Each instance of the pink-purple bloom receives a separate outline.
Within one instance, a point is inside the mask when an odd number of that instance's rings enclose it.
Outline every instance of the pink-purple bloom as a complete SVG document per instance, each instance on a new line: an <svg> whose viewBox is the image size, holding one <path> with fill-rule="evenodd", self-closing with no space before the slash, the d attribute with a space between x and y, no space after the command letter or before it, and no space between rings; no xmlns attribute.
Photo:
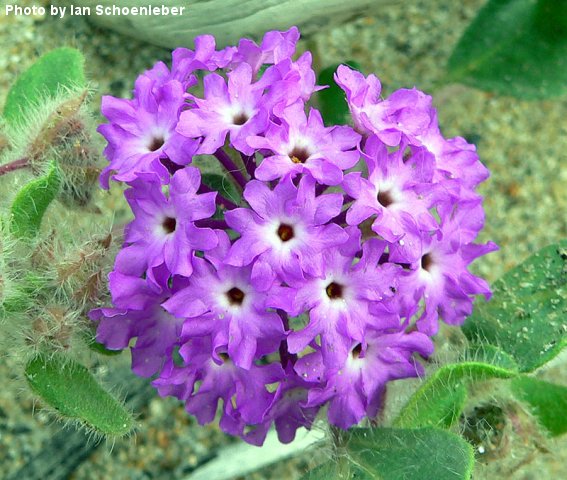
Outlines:
<svg viewBox="0 0 567 480"><path fill-rule="evenodd" d="M229 211L225 215L228 226L240 234L240 238L236 240L228 252L225 262L235 266L244 266L254 264L253 277L265 274L278 274L281 279L295 278L303 278L306 265L312 257L331 247L343 244L348 237L344 229L330 221L340 214L343 201L342 195L338 194L315 195L315 181L309 176L303 177L296 188L289 175L277 185L273 191L263 182L253 180L248 183L243 196L251 208L239 208Z"/></svg>
<svg viewBox="0 0 567 480"><path fill-rule="evenodd" d="M164 266L155 271L156 281L150 282L139 277L126 275L114 271L109 276L109 287L111 291L114 308L102 308L91 311L90 317L98 321L97 340L112 350L120 350L128 347L131 341L135 341L131 347L132 359L132 369L136 374L149 377L160 371L166 361L171 355L174 347L178 343L183 321L170 315L161 307L161 303L186 283L186 279L177 277L169 283L170 274Z"/></svg>
<svg viewBox="0 0 567 480"><path fill-rule="evenodd" d="M199 336L211 336L213 349L226 347L228 354L235 364L245 369L250 369L254 361L277 350L284 335L281 318L274 312L267 312L267 291L275 287L276 279L259 278L252 280L252 267L237 268L225 262L230 242L225 232L219 231L219 244L217 248L205 254L205 258L195 258L193 262L195 267L189 286L178 292L162 305L167 311L180 318L186 318L182 332L188 337Z"/></svg>
<svg viewBox="0 0 567 480"><path fill-rule="evenodd" d="M195 221L210 217L215 213L215 192L196 194L201 182L200 171L192 166L176 172L172 177L167 197L162 190L162 186L154 175L140 176L131 183L131 188L125 192L125 196L136 218L125 228L125 246L117 256L116 271L139 276L146 273L152 278L154 268L164 264L172 275L190 276L193 269L192 261L193 253L197 250L209 250L215 247L218 242L214 231L209 228L200 228L195 225Z"/></svg>
<svg viewBox="0 0 567 480"><path fill-rule="evenodd" d="M367 135L375 134L386 146L398 146L403 139L414 145L421 145L421 137L427 134L430 129L435 127L435 112L431 104L431 97L416 89L401 89L394 92L386 99L380 99L381 87L380 82L376 76L370 75L366 78L360 73L344 65L340 65L335 75L335 81L345 91L348 103L356 129L361 133Z"/></svg>
<svg viewBox="0 0 567 480"><path fill-rule="evenodd" d="M389 263L378 265L386 243L376 239L365 242L362 248L362 257L355 263L355 256L361 249L358 229L350 229L353 234L341 248L327 249L310 262L309 278L295 285L296 291L292 309L289 313L295 316L304 311L309 311L309 321L305 328L292 332L288 338L289 352L298 354L309 345L320 347L325 365L329 367L336 367L345 361L349 347L353 341L360 343L364 341L366 330L373 325L381 326L388 325L395 329L399 328L400 324L397 316L384 314L375 317L370 308L372 304L382 302L396 291L397 282L396 273L401 267ZM313 341L320 335L320 346Z"/></svg>
<svg viewBox="0 0 567 480"><path fill-rule="evenodd" d="M439 187L432 185L432 180L435 162L434 157L423 148L416 148L406 155L404 145L395 152L389 152L387 147L375 136L371 136L366 143L363 155L368 172L364 176L359 172L350 173L344 178L343 189L355 200L347 212L346 220L349 225L358 225L369 218L373 218L371 230L394 246L397 255L395 260L402 263L415 261L421 254L420 231L436 231L437 224L430 210L434 207Z"/></svg>
<svg viewBox="0 0 567 480"><path fill-rule="evenodd" d="M125 228L124 243L108 281L112 305L90 312L97 325L97 339L111 349L131 348L134 373L151 377L160 395L177 397L201 424L212 422L220 409L220 428L259 446L273 424L282 442L292 441L299 426L309 428L322 411L331 423L345 429L381 413L388 382L423 374L420 358L431 356L440 321L459 326L471 312L475 295L491 296L487 282L468 271L472 261L496 248L493 243L474 244L484 222L482 199L475 189L488 175L473 146L461 138L443 138L430 97L414 88L399 90L382 99L380 80L340 65L334 80L344 90L353 125L325 125L319 111L307 104L318 90L309 52L294 58L299 32L295 27L285 32L268 32L259 45L245 38L235 46L217 50L213 36L197 36L194 50L182 48L173 51L171 68L160 62L137 79L132 100L103 97L102 111L109 121L98 129L108 142L105 152L109 162L101 176L101 184L108 189L110 179L127 184L125 196L135 218ZM216 190L192 163L196 155L214 155L236 194Z"/></svg>
<svg viewBox="0 0 567 480"><path fill-rule="evenodd" d="M289 175L295 176L302 173L308 173L321 184L328 185L336 185L340 183L343 177L343 171L352 167L357 163L359 156L357 149L360 136L349 127L345 126L325 127L321 115L317 110L311 109L307 118L303 102L298 102L286 108L278 119L278 123L272 123L264 135L248 138L248 144L257 149L268 151L263 160L256 171L256 178L263 181L279 179Z"/></svg>
<svg viewBox="0 0 567 480"><path fill-rule="evenodd" d="M320 352L309 353L297 361L296 370L305 380L314 382L317 386L309 390L305 407L314 407L329 403L328 416L330 423L345 429L360 422L365 416L372 418L379 412L387 383L392 380L413 377L423 373L423 367L412 357L416 353L424 357L432 355L434 347L430 338L426 335L416 331L409 333L402 331L394 331L369 329L366 333L364 343L353 342L343 362L333 368L327 368ZM320 382L319 378L326 378L326 382Z"/></svg>
<svg viewBox="0 0 567 480"><path fill-rule="evenodd" d="M244 62L227 74L227 80L217 73L211 73L204 78L204 98L191 97L197 108L183 110L176 131L187 138L202 139L196 153L211 154L224 145L226 136L230 134L230 141L234 148L243 153L252 154L254 149L247 144L247 137L264 132L267 127L269 113L264 96L264 92L268 84L266 76L254 83L252 67Z"/></svg>
<svg viewBox="0 0 567 480"><path fill-rule="evenodd" d="M172 80L160 85L160 81L148 75L141 75L136 84L134 99L130 100L104 96L102 100L101 112L112 122L100 126L98 130L107 139L108 144L104 152L110 162L101 175L101 184L108 189L110 176L116 181L127 182L135 180L138 174L155 172L166 182L168 171L160 160L165 159L180 166L187 165L196 151L198 143L180 135L175 131L181 110L185 102L183 85L178 81Z"/></svg>

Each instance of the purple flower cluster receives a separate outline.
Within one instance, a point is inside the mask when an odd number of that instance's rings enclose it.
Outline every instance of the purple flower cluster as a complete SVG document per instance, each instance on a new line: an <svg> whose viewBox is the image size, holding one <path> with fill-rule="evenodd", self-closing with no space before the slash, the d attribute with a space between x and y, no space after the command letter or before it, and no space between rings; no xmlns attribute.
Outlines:
<svg viewBox="0 0 567 480"><path fill-rule="evenodd" d="M474 188L489 176L472 146L461 138L447 140L441 135L430 97L417 90L399 90L383 100L379 80L340 65L334 79L345 92L354 125L325 126L319 111L307 104L317 87L309 51L293 60L299 32L295 27L286 32L268 32L260 45L244 38L237 46L217 50L212 36L197 37L195 50L175 49L171 69L160 62L137 79L132 100L103 97L102 111L109 121L98 129L108 142L105 152L109 162L100 179L106 189L110 179L128 184L125 195L134 215L109 280L113 307L97 309L90 314L98 323L97 339L111 349L131 348L134 373L152 378L160 394L177 396L201 424L211 422L219 412L221 429L260 445L273 422L283 443L291 441L300 425L309 428L323 406L331 423L345 429L379 413L388 381L419 375L424 370L416 358L430 356L440 320L459 326L471 312L474 295L491 296L486 282L467 271L471 261L497 247L473 243L484 222L482 200ZM200 171L190 164L196 155L214 155L242 193L240 200L226 198L202 182Z"/></svg>

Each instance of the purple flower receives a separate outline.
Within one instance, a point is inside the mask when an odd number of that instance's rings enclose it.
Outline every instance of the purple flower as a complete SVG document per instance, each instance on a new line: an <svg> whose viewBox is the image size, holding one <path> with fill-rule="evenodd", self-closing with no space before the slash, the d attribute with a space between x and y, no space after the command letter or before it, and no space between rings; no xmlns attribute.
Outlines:
<svg viewBox="0 0 567 480"><path fill-rule="evenodd" d="M130 182L136 179L139 173L157 173L164 184L169 181L169 172L160 160L167 159L179 165L186 165L190 163L197 147L197 143L175 133L180 111L185 101L183 85L175 79L159 86L157 79L144 75L137 80L133 100L119 99L109 96L103 96L101 110L110 123L99 126L98 131L109 141L104 153L110 163L101 173L101 185L108 190L110 177L117 181Z"/></svg>
<svg viewBox="0 0 567 480"><path fill-rule="evenodd" d="M409 275L400 279L400 293L411 296L406 301L415 305L422 296L425 301L425 310L418 321L417 326L419 330L430 335L436 335L438 328L438 315L447 323L453 325L462 324L467 316L472 313L473 295L482 294L488 300L492 294L486 281L470 273L467 268L473 260L499 248L492 242L482 245L472 243L483 225L484 217L481 203L479 201L458 205L452 209L440 210L441 222L440 231L434 234L422 233L423 256L411 267Z"/></svg>
<svg viewBox="0 0 567 480"><path fill-rule="evenodd" d="M470 144L464 139L460 137L449 139L445 139L442 135L437 124L437 117L435 113L435 120L430 130L421 139L422 144L431 152L435 155L437 168L435 178L435 180L441 181L447 178L453 179L457 179L466 187L472 189L489 177L489 171L480 161L474 145Z"/></svg>
<svg viewBox="0 0 567 480"><path fill-rule="evenodd" d="M324 88L316 85L316 75L312 68L312 57L310 52L305 52L295 61L288 59L282 61L274 66L281 75L281 80L277 82L270 91L270 98L273 105L273 112L277 117L281 118L286 107L290 106L297 102L307 102L313 93Z"/></svg>
<svg viewBox="0 0 567 480"><path fill-rule="evenodd" d="M195 73L200 70L213 71L219 68L224 68L231 62L236 50L235 47L227 47L223 50L217 51L214 37L210 35L201 35L194 38L195 50L184 48L177 48L172 53L172 64L171 69L162 61L157 62L152 68L146 71L138 78L137 82L143 79L148 78L155 82L153 86L154 89L172 80L178 81L182 84L185 91L198 84L198 79Z"/></svg>
<svg viewBox="0 0 567 480"><path fill-rule="evenodd" d="M277 185L273 191L264 183L253 180L248 183L243 196L252 208L238 208L226 213L225 218L230 227L242 235L232 246L225 261L230 265L239 266L249 265L254 261L252 272L254 277L265 272L273 272L285 279L290 275L303 278L303 261L327 249L343 243L349 238L341 227L328 221L340 214L343 197L339 194L330 194L315 196L315 182L309 177L303 177L296 188L289 175Z"/></svg>
<svg viewBox="0 0 567 480"><path fill-rule="evenodd" d="M218 231L219 247L205 254L205 259L194 258L194 270L187 288L180 291L164 303L164 308L176 316L186 318L183 329L184 336L197 336L212 335L214 350L225 346L229 355L240 368L250 369L254 360L277 350L284 335L284 331L281 318L276 313L267 311L266 301L268 297L266 292L272 285L276 286L274 280L259 278L256 286L251 280L251 268L238 268L228 265L223 262L230 244L228 237L224 232Z"/></svg>
<svg viewBox="0 0 567 480"><path fill-rule="evenodd" d="M185 401L187 412L194 414L201 425L211 422L215 417L219 400L223 400L223 410L220 422L221 428L231 434L244 436L245 426L261 426L265 413L273 402L274 394L269 392L266 386L282 380L285 374L279 364L253 365L248 369L239 368L227 353L221 349L215 349L207 337L190 339L179 348L179 354L183 362L183 366L177 367L171 363L161 376L153 382L162 394L169 394L173 391L182 395L181 399ZM255 443L262 444L266 429L264 435L257 438ZM185 383L191 388L180 388ZM201 383L194 389L196 380ZM253 440L255 436L251 436L246 440ZM170 384L174 386L174 391L169 386Z"/></svg>
<svg viewBox="0 0 567 480"><path fill-rule="evenodd" d="M434 126L436 121L435 112L431 105L431 97L416 89L399 89L383 101L379 97L381 88L380 81L373 75L369 75L367 79L360 73L344 65L339 66L335 75L335 81L345 91L350 110L357 130L367 135L375 133L387 146L397 146L404 139L414 145L421 145L420 137L427 134L428 130Z"/></svg>
<svg viewBox="0 0 567 480"><path fill-rule="evenodd" d="M301 427L310 429L321 406L309 407L303 406L307 401L308 392L315 384L306 381L294 371L292 367L286 368L286 377L280 381L271 405L264 418L264 423L269 423L274 422L280 442L287 444L294 440L297 429Z"/></svg>
<svg viewBox="0 0 567 480"><path fill-rule="evenodd" d="M151 279L153 267L165 264L171 273L188 276L192 274L192 259L195 250L209 250L217 244L217 237L211 229L196 227L194 221L213 216L215 209L215 193L197 194L201 179L199 170L193 167L187 167L175 173L171 180L168 197L164 195L161 184L155 180L155 176L148 176L132 181L132 187L124 193L136 218L126 227L125 246L118 255L115 268L122 273L139 276L147 271Z"/></svg>
<svg viewBox="0 0 567 480"><path fill-rule="evenodd" d="M242 62L248 63L252 67L254 74L258 73L263 65L268 65L277 64L283 61L290 59L295 52L297 42L300 35L297 27L291 27L288 31L284 32L274 31L267 32L264 37L260 46L251 40L247 39L241 39L234 55L234 59L236 66Z"/></svg>
<svg viewBox="0 0 567 480"><path fill-rule="evenodd" d="M487 282L469 272L471 261L497 248L493 243L474 244L484 222L482 198L474 188L489 175L472 146L461 138L444 139L430 97L415 89L401 89L382 99L380 80L340 65L334 78L345 92L355 126L325 126L317 109L304 110L317 86L310 51L294 59L299 33L295 26L286 32L267 32L260 45L245 39L218 52L212 35L196 37L194 50L179 48L173 52L171 70L161 61L137 78L133 100L103 98L103 112L110 122L99 129L109 142L105 152L110 162L100 178L106 189L110 178L129 184L125 195L135 217L125 230L125 242L108 280L113 307L93 310L90 317L98 321L97 339L112 350L132 346L133 371L151 377L160 395L178 397L201 424L211 422L220 410L220 429L259 446L274 423L281 442L292 442L298 427L310 428L319 410L327 407L329 422L345 429L381 411L387 382L424 373L417 357L431 355L439 318L455 326L471 313L474 295L491 296ZM188 165L195 154L213 154L239 190L229 199L202 184L199 170Z"/></svg>
<svg viewBox="0 0 567 480"><path fill-rule="evenodd" d="M392 380L417 376L423 373L423 367L412 358L415 353L427 357L433 353L434 345L430 338L422 333L416 332L406 333L402 331L390 333L372 328L367 331L364 343L353 342L344 362L339 366L330 369L325 363L320 351L306 355L297 362L295 369L305 380L319 383L319 385L309 390L308 401L304 403L304 407L314 407L329 403L328 416L330 423L346 430L367 416L371 418L376 416L382 404L382 399L386 384Z"/></svg>
<svg viewBox="0 0 567 480"><path fill-rule="evenodd" d="M345 91L348 104L356 130L362 133L370 133L370 129L365 126L370 122L366 111L372 106L380 102L381 85L380 81L375 75L371 74L366 78L359 72L350 68L345 65L340 65L334 75L335 82Z"/></svg>
<svg viewBox="0 0 567 480"><path fill-rule="evenodd" d="M368 168L368 179L364 178L360 172L349 173L344 179L343 186L347 194L356 200L347 211L346 220L349 225L358 225L370 217L376 215L371 229L390 243L397 243L395 252L391 251L391 260L401 262L412 262L421 256L421 231L435 231L438 227L436 220L430 212L435 197L436 187L431 182L435 166L434 157L421 147L408 160L404 159L405 147L389 154L387 147L375 135L366 140L363 156Z"/></svg>
<svg viewBox="0 0 567 480"><path fill-rule="evenodd" d="M182 82L189 78L195 71L199 70L214 71L219 68L225 68L232 60L236 51L236 47L227 47L219 51L216 50L216 41L212 35L201 35L194 38L195 50L184 48L176 48L172 53L172 74L174 78Z"/></svg>
<svg viewBox="0 0 567 480"><path fill-rule="evenodd" d="M320 257L312 261L311 273L312 277L292 286L297 289L293 311L287 312L295 316L304 311L309 311L309 321L304 329L290 333L287 343L291 353L299 353L320 335L320 342L324 363L330 367L341 365L345 360L352 341L363 342L368 325L380 326L391 325L398 326L398 317L394 315L375 316L372 312L370 306L392 296L396 289L396 273L398 268L392 264L378 265L379 260L384 251L385 243L376 239L368 240L362 247L363 253L360 261L354 263L355 256L359 249L359 237L351 230L351 238L343 247L325 250Z"/></svg>
<svg viewBox="0 0 567 480"><path fill-rule="evenodd" d="M223 146L227 135L230 135L230 141L232 146L244 154L251 155L255 151L246 142L247 137L261 133L265 130L268 124L269 106L265 103L264 92L272 78L272 74L280 75L273 69L266 73L260 81L253 83L253 71L249 64L243 63L228 74L228 84L222 76L214 73L204 76L204 99L192 97L196 107L182 112L177 130L180 134L192 139L202 139L197 154L211 154Z"/></svg>
<svg viewBox="0 0 567 480"><path fill-rule="evenodd" d="M280 124L272 123L263 137L258 136L249 138L248 142L253 148L269 150L273 155L267 155L258 167L255 174L257 179L267 181L282 178L288 175L296 176L301 173L308 173L320 183L327 185L336 185L340 183L343 177L343 171L354 166L359 159L359 154L356 148L361 137L349 127L343 126L325 127L320 114L317 110L311 108L308 119L305 114L303 103L298 102L284 110Z"/></svg>
<svg viewBox="0 0 567 480"><path fill-rule="evenodd" d="M100 308L90 312L91 319L98 321L96 340L111 350L121 350L127 347L134 338L136 343L131 347L132 361L132 370L138 375L148 377L153 375L160 370L165 360L170 354L180 335L183 321L169 314L161 308L161 303L185 283L180 278L176 279L171 287L167 286L169 276L163 268L156 274L157 282L151 282L135 277L127 276L115 271L109 275L109 287L111 291L115 308Z"/></svg>

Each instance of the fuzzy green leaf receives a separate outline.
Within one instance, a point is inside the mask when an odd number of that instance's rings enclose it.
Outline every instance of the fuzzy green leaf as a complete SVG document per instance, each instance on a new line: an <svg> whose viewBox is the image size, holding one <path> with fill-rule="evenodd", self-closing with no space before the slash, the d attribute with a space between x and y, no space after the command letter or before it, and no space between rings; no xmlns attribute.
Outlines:
<svg viewBox="0 0 567 480"><path fill-rule="evenodd" d="M567 410L567 387L554 384L544 381L525 376L516 378L512 382L512 391L517 398L526 402L533 408L533 412L543 427L547 429L552 436L558 436L567 433L567 418L564 414Z"/></svg>
<svg viewBox="0 0 567 480"><path fill-rule="evenodd" d="M407 480L419 478L441 480L462 480L471 478L474 461L472 447L462 438L452 433L435 428L409 429L392 429L388 428L360 429L352 429L348 444L348 451L351 459L360 469L366 472L368 478L390 480Z"/></svg>
<svg viewBox="0 0 567 480"><path fill-rule="evenodd" d="M336 83L334 79L334 74L340 64L336 64L323 69L319 74L317 82L320 85L328 85L330 87L317 92L318 105L326 126L347 123L349 116L349 110L344 91ZM343 63L354 69L360 70L360 65L354 61L348 61Z"/></svg>
<svg viewBox="0 0 567 480"><path fill-rule="evenodd" d="M518 364L520 372L531 372L555 357L567 343L567 240L544 248L508 272L493 285L494 296L490 302L477 302L472 316L468 318L463 327L463 331L468 338L477 343L487 343L496 346L511 355Z"/></svg>
<svg viewBox="0 0 567 480"><path fill-rule="evenodd" d="M425 382L410 398L394 422L395 427L414 428L428 426L450 427L459 417L462 412L467 396L467 384L471 382L487 380L495 378L511 378L516 376L518 371L513 359L503 352L498 352L488 347L488 349L475 350L469 354L474 360L444 365L435 372Z"/></svg>
<svg viewBox="0 0 567 480"><path fill-rule="evenodd" d="M567 92L567 2L560 0L490 0L481 10L476 18L469 26L456 47L448 63L449 80L464 83L476 88L526 99L538 99L561 95Z"/></svg>
<svg viewBox="0 0 567 480"><path fill-rule="evenodd" d="M354 471L356 467L352 464L348 465L348 476L343 475L342 478L338 472L339 468L335 462L328 461L307 472L300 480L324 480L339 479L343 478L347 479L356 478L357 480L365 478L364 473L359 471L357 477ZM344 458L338 458L337 462L348 462L348 460Z"/></svg>
<svg viewBox="0 0 567 480"><path fill-rule="evenodd" d="M344 433L344 454L340 451L336 463L328 462L308 473L302 480L356 479L361 480L405 480L424 479L447 480L466 480L471 478L474 461L472 447L462 438L452 433L437 428L405 429L379 428L370 429L356 428Z"/></svg>
<svg viewBox="0 0 567 480"><path fill-rule="evenodd" d="M27 364L25 371L27 381L33 392L39 396L43 402L55 410L65 418L77 421L98 433L111 436L121 436L130 432L133 427L133 419L129 412L109 393L98 383L85 367L73 361L66 359L59 355L39 356Z"/></svg>
<svg viewBox="0 0 567 480"><path fill-rule="evenodd" d="M466 381L457 382L454 378L445 379L440 375L424 385L412 396L401 412L394 423L395 427L407 428L429 426L436 426L442 428L450 428L458 419L464 408L467 397ZM450 374L443 372L446 376ZM448 383L443 383L444 379Z"/></svg>
<svg viewBox="0 0 567 480"><path fill-rule="evenodd" d="M0 320L7 318L16 314L27 312L33 305L36 298L46 287L48 281L43 276L29 270L23 277L20 282L16 284L14 289L6 297L0 305Z"/></svg>
<svg viewBox="0 0 567 480"><path fill-rule="evenodd" d="M3 114L8 123L14 125L21 123L25 120L30 109L43 102L45 98L53 98L61 89L79 87L84 88L86 84L84 69L84 57L77 49L62 47L51 51L42 56L27 70L20 75L8 93Z"/></svg>
<svg viewBox="0 0 567 480"><path fill-rule="evenodd" d="M61 183L60 174L57 164L52 162L49 170L45 175L30 182L21 189L16 196L11 207L11 230L16 237L23 238L32 238L37 235L40 229L42 219L46 210L49 205L56 197L59 191Z"/></svg>
<svg viewBox="0 0 567 480"><path fill-rule="evenodd" d="M26 312L32 305L32 299L23 292L17 291L16 293L11 295L4 299L0 306L0 320L4 320L9 318L16 314L21 314Z"/></svg>

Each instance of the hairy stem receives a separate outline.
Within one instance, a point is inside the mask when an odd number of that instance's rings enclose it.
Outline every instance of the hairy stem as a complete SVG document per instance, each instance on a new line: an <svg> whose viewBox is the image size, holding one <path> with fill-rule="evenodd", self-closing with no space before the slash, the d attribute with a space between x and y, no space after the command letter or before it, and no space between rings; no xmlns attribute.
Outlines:
<svg viewBox="0 0 567 480"><path fill-rule="evenodd" d="M343 449L347 443L348 439L347 440L347 435L345 431L333 425L329 425L331 438L333 443L333 446L337 449Z"/></svg>
<svg viewBox="0 0 567 480"><path fill-rule="evenodd" d="M247 182L244 176L240 170L230 157L224 150L218 149L214 155L219 161L227 171L227 172L231 174L238 184L243 188L244 188Z"/></svg>
<svg viewBox="0 0 567 480"><path fill-rule="evenodd" d="M341 429L333 425L329 425L330 435L334 456L337 460L336 468L337 472L337 478L353 478L351 470L351 463L347 454L348 436L348 432Z"/></svg>
<svg viewBox="0 0 567 480"><path fill-rule="evenodd" d="M26 168L30 166L29 159L25 157L20 159L19 159L6 164L0 165L0 176L19 169Z"/></svg>

